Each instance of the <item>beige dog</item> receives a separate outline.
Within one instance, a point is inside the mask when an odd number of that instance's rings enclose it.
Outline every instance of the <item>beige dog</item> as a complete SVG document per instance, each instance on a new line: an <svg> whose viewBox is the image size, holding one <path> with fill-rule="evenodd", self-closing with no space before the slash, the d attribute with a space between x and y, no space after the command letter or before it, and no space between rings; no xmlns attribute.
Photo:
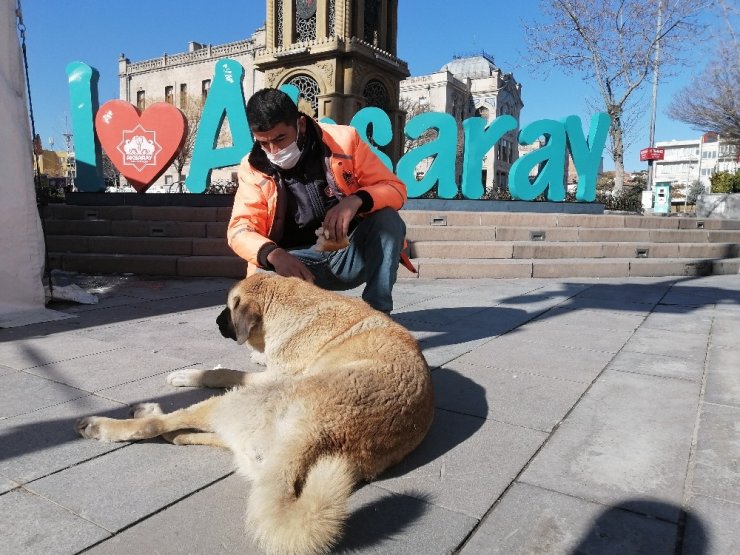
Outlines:
<svg viewBox="0 0 740 555"><path fill-rule="evenodd" d="M109 441L127 441L162 436L176 444L207 444L231 448L239 471L252 481L246 520L258 543L268 552L312 554L326 551L338 540L346 514L347 501L357 481L370 480L399 461L420 444L432 422L434 407L429 368L413 337L400 325L360 301L325 291L298 279L258 273L234 285L228 296L228 305L217 320L222 334L266 353L267 371L248 373L225 369L177 371L168 376L168 383L179 386L234 387L228 393L165 415L155 403L135 407L133 420L118 420L102 417L88 417L77 421L76 429L83 437Z"/></svg>

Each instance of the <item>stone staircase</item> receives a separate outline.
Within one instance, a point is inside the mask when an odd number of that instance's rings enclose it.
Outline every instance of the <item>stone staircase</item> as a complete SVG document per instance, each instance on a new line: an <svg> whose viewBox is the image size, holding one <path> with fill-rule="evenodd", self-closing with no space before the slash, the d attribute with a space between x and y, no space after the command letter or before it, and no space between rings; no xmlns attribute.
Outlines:
<svg viewBox="0 0 740 555"><path fill-rule="evenodd" d="M478 278L676 276L738 273L740 269L740 220L728 220L603 214L599 215L519 212L471 212L416 210L404 210L400 213L406 222L410 255L422 278ZM243 277L246 271L246 263L231 252L225 241L226 226L231 211L229 206L86 206L60 204L45 206L43 214L51 268L95 274L126 273L172 276ZM401 267L399 277L415 277Z"/></svg>
<svg viewBox="0 0 740 555"><path fill-rule="evenodd" d="M420 278L468 278L491 277L510 278L533 277L591 277L676 276L738 273L740 266L740 221L648 216L486 212L447 212L409 211L404 213L411 257L418 269Z"/></svg>

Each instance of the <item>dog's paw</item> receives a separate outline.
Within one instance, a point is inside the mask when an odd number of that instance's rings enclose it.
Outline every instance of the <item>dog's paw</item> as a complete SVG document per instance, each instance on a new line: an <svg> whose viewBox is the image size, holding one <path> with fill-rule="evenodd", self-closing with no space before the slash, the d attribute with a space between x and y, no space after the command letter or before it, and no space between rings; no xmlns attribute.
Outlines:
<svg viewBox="0 0 740 555"><path fill-rule="evenodd" d="M185 369L172 372L166 377L166 382L170 385L177 387L196 387L201 385L202 377L205 371L197 369Z"/></svg>
<svg viewBox="0 0 740 555"><path fill-rule="evenodd" d="M254 364L262 366L267 366L266 356L264 352L252 351L250 355L250 361Z"/></svg>
<svg viewBox="0 0 740 555"><path fill-rule="evenodd" d="M162 415L163 413L159 404L155 403L141 403L136 405L132 409L131 414L133 418L143 418L148 416L157 415Z"/></svg>
<svg viewBox="0 0 740 555"><path fill-rule="evenodd" d="M78 434L84 438L89 439L95 439L103 441L109 441L103 435L103 422L108 419L103 417L89 416L77 420L75 424L75 429Z"/></svg>

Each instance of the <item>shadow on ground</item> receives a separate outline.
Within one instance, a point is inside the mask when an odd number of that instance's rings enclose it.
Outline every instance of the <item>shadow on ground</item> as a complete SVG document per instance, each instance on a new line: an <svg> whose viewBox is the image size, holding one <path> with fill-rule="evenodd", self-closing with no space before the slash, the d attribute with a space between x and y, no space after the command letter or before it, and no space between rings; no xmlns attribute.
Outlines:
<svg viewBox="0 0 740 555"><path fill-rule="evenodd" d="M703 555L708 553L708 539L706 527L698 516L690 512L686 513L679 506L655 499L629 499L619 503L619 507L608 507L595 519L590 529L585 533L572 553L580 555L623 555L633 553L672 553L687 555ZM678 532L675 536L675 523L667 522L661 529L661 521L651 515L668 513L679 514Z"/></svg>

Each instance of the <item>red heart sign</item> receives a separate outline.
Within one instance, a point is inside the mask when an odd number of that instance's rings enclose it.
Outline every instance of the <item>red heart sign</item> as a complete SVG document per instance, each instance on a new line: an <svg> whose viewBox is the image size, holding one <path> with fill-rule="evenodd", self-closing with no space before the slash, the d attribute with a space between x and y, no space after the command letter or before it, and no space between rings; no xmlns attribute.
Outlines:
<svg viewBox="0 0 740 555"><path fill-rule="evenodd" d="M98 111L95 120L95 126L100 143L116 168L138 192L143 193L171 164L184 142L187 128L187 121L183 113L173 105L163 102L155 103L146 108L143 113L129 103L122 100L111 100L102 105Z"/></svg>

